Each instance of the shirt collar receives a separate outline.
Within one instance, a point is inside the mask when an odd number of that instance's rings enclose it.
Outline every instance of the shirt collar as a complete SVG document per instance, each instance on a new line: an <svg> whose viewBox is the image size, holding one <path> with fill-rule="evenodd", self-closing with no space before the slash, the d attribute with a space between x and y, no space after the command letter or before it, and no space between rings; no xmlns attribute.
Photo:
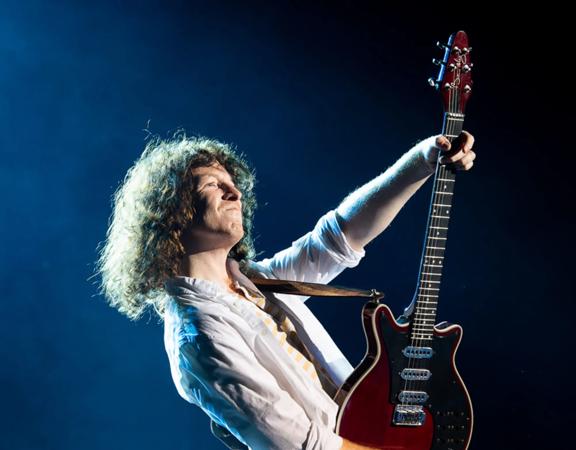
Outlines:
<svg viewBox="0 0 576 450"><path fill-rule="evenodd" d="M221 284L214 281L179 275L170 279L165 283L165 287L168 293L173 294L180 294L182 287L199 295L206 295L212 297L230 294L228 290ZM239 262L232 258L227 258L226 264L228 272L231 278L236 286L245 288L252 296L259 297L264 297L264 295L249 278L240 271Z"/></svg>

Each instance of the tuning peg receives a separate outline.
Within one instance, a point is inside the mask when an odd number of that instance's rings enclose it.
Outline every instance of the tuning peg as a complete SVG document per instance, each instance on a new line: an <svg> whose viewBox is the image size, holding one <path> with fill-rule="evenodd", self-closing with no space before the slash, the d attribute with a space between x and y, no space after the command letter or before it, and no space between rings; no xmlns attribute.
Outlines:
<svg viewBox="0 0 576 450"><path fill-rule="evenodd" d="M467 93L471 92L472 88L468 85L467 84L464 88L464 92Z"/></svg>
<svg viewBox="0 0 576 450"><path fill-rule="evenodd" d="M467 73L471 71L473 66L473 63L469 64L471 65L465 64L462 69L464 73Z"/></svg>
<svg viewBox="0 0 576 450"><path fill-rule="evenodd" d="M446 44L444 44L439 41L437 41L436 46L440 48L441 49L445 50L449 48Z"/></svg>
<svg viewBox="0 0 576 450"><path fill-rule="evenodd" d="M432 63L438 66L440 66L446 64L444 61L436 59L437 58L433 58L432 61Z"/></svg>
<svg viewBox="0 0 576 450"><path fill-rule="evenodd" d="M436 88L434 89L438 89L438 82L431 77L427 79L429 86Z"/></svg>
<svg viewBox="0 0 576 450"><path fill-rule="evenodd" d="M472 51L472 47L464 47L462 50L463 53L466 54Z"/></svg>

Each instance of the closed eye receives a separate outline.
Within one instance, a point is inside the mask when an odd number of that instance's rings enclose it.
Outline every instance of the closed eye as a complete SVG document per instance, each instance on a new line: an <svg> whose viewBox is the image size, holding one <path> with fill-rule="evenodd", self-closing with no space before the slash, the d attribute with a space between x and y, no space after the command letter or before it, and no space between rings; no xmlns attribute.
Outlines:
<svg viewBox="0 0 576 450"><path fill-rule="evenodd" d="M205 183L202 188L203 189L209 186L214 186L218 187L221 186L220 182L217 180L212 180L212 181ZM232 185L236 189L237 189L236 186Z"/></svg>

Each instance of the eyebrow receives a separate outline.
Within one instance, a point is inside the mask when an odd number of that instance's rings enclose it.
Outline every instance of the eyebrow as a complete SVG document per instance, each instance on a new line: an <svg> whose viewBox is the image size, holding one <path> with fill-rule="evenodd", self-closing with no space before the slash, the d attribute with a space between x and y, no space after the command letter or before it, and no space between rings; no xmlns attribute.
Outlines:
<svg viewBox="0 0 576 450"><path fill-rule="evenodd" d="M199 187L205 179L209 177L211 177L215 178L219 180L229 181L230 183L236 187L236 184L232 178L231 176L229 180L225 179L224 180L224 175L219 173L220 172L215 172L211 173L207 173L201 174L197 176L198 184Z"/></svg>

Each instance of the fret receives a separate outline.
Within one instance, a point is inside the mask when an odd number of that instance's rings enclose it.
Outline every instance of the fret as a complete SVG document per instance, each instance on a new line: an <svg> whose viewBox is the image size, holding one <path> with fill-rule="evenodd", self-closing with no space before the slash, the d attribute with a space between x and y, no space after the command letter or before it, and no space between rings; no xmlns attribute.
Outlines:
<svg viewBox="0 0 576 450"><path fill-rule="evenodd" d="M415 315L417 316L420 315L430 316L434 316L437 314L431 313L427 313L416 311Z"/></svg>
<svg viewBox="0 0 576 450"><path fill-rule="evenodd" d="M431 215L431 217L436 218L444 218L448 219L451 217L449 216L435 215Z"/></svg>
<svg viewBox="0 0 576 450"><path fill-rule="evenodd" d="M441 290L439 288L419 287L419 289L433 290L437 291Z"/></svg>
<svg viewBox="0 0 576 450"><path fill-rule="evenodd" d="M444 257L442 256L430 255L426 255L425 258L428 259L444 259ZM443 249L445 248L441 248L439 249ZM435 248L437 248L436 246Z"/></svg>
<svg viewBox="0 0 576 450"><path fill-rule="evenodd" d="M434 249L445 250L445 248L443 247L438 247L430 246L425 247L429 249ZM434 256L437 257L443 258L444 257L438 256Z"/></svg>
<svg viewBox="0 0 576 450"><path fill-rule="evenodd" d="M434 307L418 306L416 308L417 311L426 310L432 310L432 312L436 311ZM429 314L428 312L427 314Z"/></svg>
<svg viewBox="0 0 576 450"><path fill-rule="evenodd" d="M451 205L449 205L438 203L433 203L433 206L446 207L451 207Z"/></svg>
<svg viewBox="0 0 576 450"><path fill-rule="evenodd" d="M422 294L419 296L424 297L430 297L435 298L439 297L436 295L426 294Z"/></svg>
<svg viewBox="0 0 576 450"><path fill-rule="evenodd" d="M421 340L432 340L432 335L428 334L417 333L413 333L414 339Z"/></svg>
<svg viewBox="0 0 576 450"><path fill-rule="evenodd" d="M445 240L448 238L442 237L436 237L428 236L429 239L441 240Z"/></svg>
<svg viewBox="0 0 576 450"><path fill-rule="evenodd" d="M440 281L430 280L425 280L422 282L429 283L440 283ZM442 275L440 274L434 274L437 275Z"/></svg>
<svg viewBox="0 0 576 450"><path fill-rule="evenodd" d="M430 226L431 229L442 229L446 230L449 228L445 227L435 226Z"/></svg>
<svg viewBox="0 0 576 450"><path fill-rule="evenodd" d="M453 193L449 192L435 191L436 194L451 195L453 195Z"/></svg>
<svg viewBox="0 0 576 450"><path fill-rule="evenodd" d="M453 182L456 180L441 178L436 179L442 181L448 181Z"/></svg>
<svg viewBox="0 0 576 450"><path fill-rule="evenodd" d="M412 332L417 334L424 335L430 335L433 331L433 326L428 327L420 326L419 327L415 324L413 324L412 328Z"/></svg>

